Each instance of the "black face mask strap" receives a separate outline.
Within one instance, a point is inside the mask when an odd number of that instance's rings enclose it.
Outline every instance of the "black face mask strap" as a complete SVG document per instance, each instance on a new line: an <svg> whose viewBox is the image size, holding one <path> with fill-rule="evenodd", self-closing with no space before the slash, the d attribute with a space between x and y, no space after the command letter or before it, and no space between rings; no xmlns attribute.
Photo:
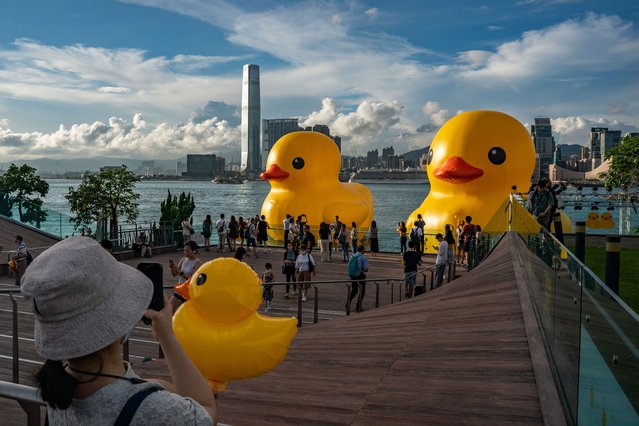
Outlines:
<svg viewBox="0 0 639 426"><path fill-rule="evenodd" d="M90 376L94 376L94 378L90 380L81 382L79 380L78 383L87 383L93 381L97 377L105 377L125 380L129 381L134 384L146 383L146 381L142 379L135 377L130 377L132 378L121 376L113 375L105 373L93 372L89 372L81 370L76 369L72 367L67 363L64 367L74 372L81 374Z"/></svg>

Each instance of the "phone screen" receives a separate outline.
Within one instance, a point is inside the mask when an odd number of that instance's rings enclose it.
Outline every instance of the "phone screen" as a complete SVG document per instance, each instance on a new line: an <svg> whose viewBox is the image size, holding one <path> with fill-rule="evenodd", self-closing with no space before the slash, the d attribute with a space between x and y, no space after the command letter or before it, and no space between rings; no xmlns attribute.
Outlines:
<svg viewBox="0 0 639 426"><path fill-rule="evenodd" d="M163 274L163 266L159 263L142 262L137 265L137 269L146 275L153 282L153 295L148 309L158 310L158 311L164 308ZM150 325L151 321L148 317L143 317L143 322Z"/></svg>

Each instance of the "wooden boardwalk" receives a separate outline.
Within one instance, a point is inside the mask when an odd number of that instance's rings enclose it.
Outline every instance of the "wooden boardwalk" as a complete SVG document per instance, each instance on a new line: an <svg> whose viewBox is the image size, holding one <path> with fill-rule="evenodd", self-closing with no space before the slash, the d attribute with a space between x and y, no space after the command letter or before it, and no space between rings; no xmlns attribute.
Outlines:
<svg viewBox="0 0 639 426"><path fill-rule="evenodd" d="M522 294L521 272L517 267L514 235L509 235L482 265L453 282L422 296L390 305L390 286L380 284L380 309L372 309L373 293L369 284L365 301L365 312L345 317L338 312L321 318L333 318L313 325L307 316L284 361L273 371L258 378L231 383L219 401L220 422L234 425L273 424L455 424L489 425L562 424L563 418L554 396L554 383L539 371L550 370L532 324L535 320L526 294ZM155 356L158 350L146 328L141 323L131 341L132 364L142 377L167 377L168 372L164 360L142 362L145 356ZM369 278L400 279L402 275L399 254L382 254L371 260ZM33 321L22 301L20 307L21 358L33 360L36 369L38 358L30 341ZM334 289L320 287L320 310L344 310L345 284L336 284ZM345 279L346 265L340 262L325 264L319 263L317 280ZM246 262L260 272L268 260L279 273L283 251L279 249ZM0 300L0 334L9 337L11 325L8 300L3 296ZM273 314L294 315L295 301L276 293ZM0 357L0 376L5 380L10 378L10 361ZM3 409L12 404L5 419L19 419L14 402L0 402ZM0 355L10 355L10 340L0 336ZM23 363L22 383L31 383L27 363ZM179 253L153 258L166 264L170 256L177 261ZM217 256L215 252L203 252L204 261ZM172 282L165 269L165 282Z"/></svg>

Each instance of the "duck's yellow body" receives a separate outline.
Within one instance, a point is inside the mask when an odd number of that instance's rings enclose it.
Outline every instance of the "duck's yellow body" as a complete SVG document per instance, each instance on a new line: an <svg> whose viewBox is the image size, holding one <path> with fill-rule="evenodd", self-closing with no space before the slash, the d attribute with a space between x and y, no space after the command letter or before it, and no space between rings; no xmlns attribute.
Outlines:
<svg viewBox="0 0 639 426"><path fill-rule="evenodd" d="M373 218L373 202L371 193L364 185L353 183L340 183L339 178L341 163L340 153L334 141L321 133L311 132L294 132L281 137L272 148L267 160L266 171L260 176L271 184L271 190L264 201L261 212L272 228L269 232L270 237L276 240L283 240L282 223L288 213L294 217L304 214L311 229L317 229L321 222L332 223L337 215L350 228L351 222L355 222L360 229L368 229Z"/></svg>
<svg viewBox="0 0 639 426"><path fill-rule="evenodd" d="M178 340L196 366L209 382L213 391L220 392L224 390L228 381L254 377L265 373L276 367L284 358L291 342L297 331L297 320L293 318L273 318L260 315L256 311L261 303L261 281L250 267L244 263L232 258L220 258L209 262L201 266L192 277L189 287L190 300L182 305L173 318L173 328Z"/></svg>
<svg viewBox="0 0 639 426"><path fill-rule="evenodd" d="M522 124L509 115L494 111L471 111L459 114L451 119L438 131L430 147L428 163L426 169L430 183L430 191L425 200L407 219L407 226L411 227L420 212L426 223L426 232L442 233L446 224L455 225L467 216L472 216L472 222L481 226L484 231L497 231L486 228L487 224L497 222L491 219L504 212L498 211L515 187L517 192L524 192L528 190L535 162L535 150L530 136Z"/></svg>

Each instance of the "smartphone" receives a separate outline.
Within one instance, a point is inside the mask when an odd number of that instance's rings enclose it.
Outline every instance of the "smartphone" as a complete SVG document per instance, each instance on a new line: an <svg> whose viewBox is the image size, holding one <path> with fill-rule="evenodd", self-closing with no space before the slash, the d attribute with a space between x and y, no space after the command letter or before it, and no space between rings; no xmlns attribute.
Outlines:
<svg viewBox="0 0 639 426"><path fill-rule="evenodd" d="M149 308L158 311L164 308L163 272L163 268L160 263L142 262L137 265L137 269L146 275L153 282L153 293ZM142 321L147 325L151 323L151 319L143 316Z"/></svg>

